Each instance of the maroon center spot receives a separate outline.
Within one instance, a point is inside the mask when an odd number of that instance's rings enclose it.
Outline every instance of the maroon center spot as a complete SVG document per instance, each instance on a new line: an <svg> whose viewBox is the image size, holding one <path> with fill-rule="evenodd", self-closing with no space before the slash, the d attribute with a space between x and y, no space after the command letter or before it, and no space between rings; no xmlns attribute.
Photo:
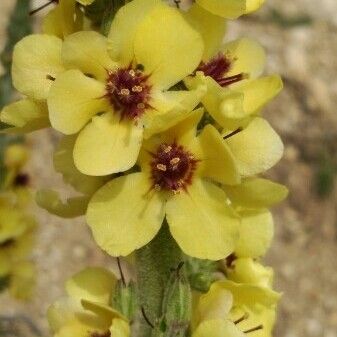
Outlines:
<svg viewBox="0 0 337 337"><path fill-rule="evenodd" d="M140 69L134 69L131 65L128 67L119 69L115 71L108 71L108 76L106 84L106 93L105 97L109 98L110 103L116 111L120 113L122 119L126 118L132 120L136 120L143 115L146 109L151 108L149 103L150 99L151 86L148 82L149 75L145 75Z"/></svg>
<svg viewBox="0 0 337 337"><path fill-rule="evenodd" d="M168 191L179 192L180 189L186 190L187 186L190 185L199 160L195 159L194 155L184 148L184 147L173 142L174 143L168 144L164 143L159 146L156 153L151 153L153 160L151 163L151 176L153 183L153 187L156 189L163 189Z"/></svg>
<svg viewBox="0 0 337 337"><path fill-rule="evenodd" d="M225 87L229 85L240 81L248 77L248 74L242 73L230 76L226 76L229 72L235 60L228 57L221 53L219 53L207 62L201 62L199 66L196 71L202 71L205 76L209 76L213 78L220 86Z"/></svg>

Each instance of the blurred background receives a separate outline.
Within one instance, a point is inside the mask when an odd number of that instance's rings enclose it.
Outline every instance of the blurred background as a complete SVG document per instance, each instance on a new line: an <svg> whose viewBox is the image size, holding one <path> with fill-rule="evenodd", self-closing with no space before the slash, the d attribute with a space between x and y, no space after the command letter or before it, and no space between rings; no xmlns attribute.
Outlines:
<svg viewBox="0 0 337 337"><path fill-rule="evenodd" d="M275 283L277 290L283 293L275 337L337 337L337 190L336 185L337 151L337 4L337 0L323 0L319 2L311 0L270 0L259 12L229 24L228 39L246 36L256 38L266 48L268 56L267 73L280 73L284 79L285 89L265 110L264 115L281 135L286 147L284 158L267 176L288 186L291 192L288 200L274 210L276 229L275 239L265 262L276 269ZM48 336L45 315L48 305L63 294L63 282L86 265L112 265L111 260L100 251L93 242L83 219L65 221L49 215L44 211L35 209L40 225L37 247L34 254L38 270L36 292L31 302L23 303L15 301L5 294L0 296L0 316L17 317L16 321L7 321L18 329L33 329L25 323L25 316L30 317L44 336ZM53 187L63 188L61 177L53 172L51 160L52 152L58 137L50 131L40 131L27 136L27 142L31 150L31 159L26 170L31 175L31 184L34 188ZM5 45L7 36L6 29L15 0L0 0L0 51ZM45 11L34 16L34 30L38 29L39 18ZM33 8L46 1L32 1ZM30 332L23 332L22 336L28 337Z"/></svg>

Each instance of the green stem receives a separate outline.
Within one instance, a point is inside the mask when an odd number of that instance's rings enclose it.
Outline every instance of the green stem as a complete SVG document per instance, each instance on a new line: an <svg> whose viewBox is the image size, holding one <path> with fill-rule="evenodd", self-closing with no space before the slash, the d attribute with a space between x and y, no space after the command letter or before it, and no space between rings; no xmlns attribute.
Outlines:
<svg viewBox="0 0 337 337"><path fill-rule="evenodd" d="M158 322L162 315L162 306L165 287L169 278L172 269L176 268L183 260L182 252L170 234L167 223L165 222L156 237L147 245L136 252L136 260L139 298L139 302L149 322L154 325ZM150 337L152 328L148 322L142 317L139 331L136 337Z"/></svg>
<svg viewBox="0 0 337 337"><path fill-rule="evenodd" d="M125 0L106 0L105 9L102 20L101 27L101 33L106 36L109 34L110 29L112 21L115 16L117 12L121 7L125 5Z"/></svg>

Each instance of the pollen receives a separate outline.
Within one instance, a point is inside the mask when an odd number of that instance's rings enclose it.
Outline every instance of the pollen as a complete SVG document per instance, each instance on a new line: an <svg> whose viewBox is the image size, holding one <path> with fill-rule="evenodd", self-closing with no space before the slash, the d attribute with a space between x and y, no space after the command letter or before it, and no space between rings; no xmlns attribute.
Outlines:
<svg viewBox="0 0 337 337"><path fill-rule="evenodd" d="M172 159L171 158L170 163L173 167L174 166L180 162L180 158L178 157L176 157Z"/></svg>
<svg viewBox="0 0 337 337"><path fill-rule="evenodd" d="M157 164L156 166L158 170L162 171L166 171L167 170L167 166L163 164Z"/></svg>
<svg viewBox="0 0 337 337"><path fill-rule="evenodd" d="M123 88L124 89L121 89L120 93L122 94L120 95L126 96L130 95L130 90L125 88Z"/></svg>
<svg viewBox="0 0 337 337"><path fill-rule="evenodd" d="M142 92L143 88L142 86L137 85L132 87L132 92Z"/></svg>
<svg viewBox="0 0 337 337"><path fill-rule="evenodd" d="M172 149L172 146L166 146L164 150L165 153L169 153Z"/></svg>

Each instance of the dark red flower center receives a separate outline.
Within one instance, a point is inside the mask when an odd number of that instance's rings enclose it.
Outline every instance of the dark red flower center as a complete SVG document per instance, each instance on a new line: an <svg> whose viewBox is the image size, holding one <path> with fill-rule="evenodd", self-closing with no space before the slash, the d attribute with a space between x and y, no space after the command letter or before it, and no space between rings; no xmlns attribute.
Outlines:
<svg viewBox="0 0 337 337"><path fill-rule="evenodd" d="M248 75L244 73L240 73L232 76L227 76L232 67L234 61L236 60L228 57L221 53L219 53L207 62L201 62L197 70L203 72L205 76L209 76L213 78L220 86L225 87L245 79Z"/></svg>
<svg viewBox="0 0 337 337"><path fill-rule="evenodd" d="M116 111L120 113L122 119L126 118L136 120L143 115L146 109L151 108L149 103L150 99L151 87L148 82L149 75L145 75L141 70L135 69L130 65L129 67L120 69L113 71L108 70L108 76L106 84L106 96Z"/></svg>
<svg viewBox="0 0 337 337"><path fill-rule="evenodd" d="M193 176L199 161L195 158L193 154L184 148L184 147L174 142L170 144L164 143L159 146L156 153L151 153L153 160L151 163L151 176L154 188L159 190L163 189L169 191L177 192L182 189L186 190L187 186L191 184Z"/></svg>

